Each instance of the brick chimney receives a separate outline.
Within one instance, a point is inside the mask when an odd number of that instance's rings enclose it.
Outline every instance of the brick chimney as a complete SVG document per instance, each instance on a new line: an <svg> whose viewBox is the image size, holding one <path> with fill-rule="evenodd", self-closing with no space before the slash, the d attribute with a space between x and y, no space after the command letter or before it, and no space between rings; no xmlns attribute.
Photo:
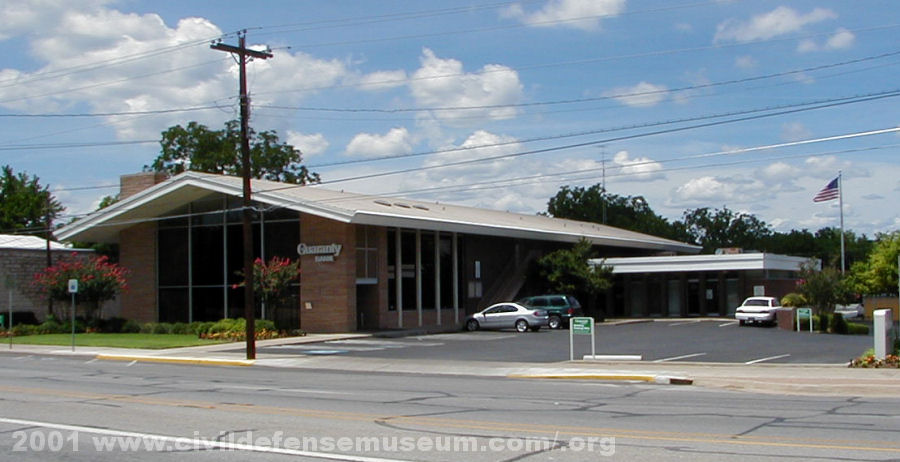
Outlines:
<svg viewBox="0 0 900 462"><path fill-rule="evenodd" d="M119 199L123 200L141 191L151 187L168 179L168 175L163 172L140 172L140 173L124 175L120 176L120 188Z"/></svg>

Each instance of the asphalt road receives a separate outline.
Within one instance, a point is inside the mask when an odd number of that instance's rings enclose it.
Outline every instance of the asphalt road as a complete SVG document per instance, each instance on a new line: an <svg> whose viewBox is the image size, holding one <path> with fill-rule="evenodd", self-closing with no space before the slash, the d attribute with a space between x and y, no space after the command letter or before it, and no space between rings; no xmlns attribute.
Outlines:
<svg viewBox="0 0 900 462"><path fill-rule="evenodd" d="M570 461L624 460L635 461L681 460L702 461L742 460L884 460L900 458L900 446L895 437L900 428L900 399L763 395L663 385L405 374L355 373L265 368L217 367L98 361L75 358L0 354L0 460L31 461L239 461L336 460L373 462L466 460L471 461L555 460Z"/></svg>
<svg viewBox="0 0 900 462"><path fill-rule="evenodd" d="M873 346L872 336L847 336L792 332L769 327L740 326L734 321L708 320L680 320L616 325L598 324L596 330L596 354L601 355L641 355L644 361L676 362L681 361L742 363L803 363L832 364L845 363ZM539 332L517 333L513 331L491 331L465 332L398 338L370 338L301 345L287 345L260 349L260 353L280 355L343 355L380 358L528 362L555 362L569 359L569 330L544 330ZM576 336L576 359L590 353L590 336Z"/></svg>

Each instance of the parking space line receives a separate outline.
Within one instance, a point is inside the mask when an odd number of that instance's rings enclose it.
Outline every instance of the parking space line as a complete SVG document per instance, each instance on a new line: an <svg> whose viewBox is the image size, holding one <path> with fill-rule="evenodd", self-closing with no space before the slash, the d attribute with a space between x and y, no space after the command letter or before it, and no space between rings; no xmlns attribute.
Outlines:
<svg viewBox="0 0 900 462"><path fill-rule="evenodd" d="M736 325L740 322L737 321L732 321L728 322L718 325L718 327L724 327Z"/></svg>
<svg viewBox="0 0 900 462"><path fill-rule="evenodd" d="M659 359L652 361L653 362L664 362L690 358L695 357L706 355L708 353L702 352L704 353L697 353L678 356L674 357Z"/></svg>
<svg viewBox="0 0 900 462"><path fill-rule="evenodd" d="M673 323L668 325L668 327L678 326L685 325L694 324L698 323L702 321L701 319L696 319L698 320L693 320L685 322L679 322Z"/></svg>
<svg viewBox="0 0 900 462"><path fill-rule="evenodd" d="M783 358L791 356L790 354L782 354L784 355L780 355L763 358L758 359L746 362L744 364L748 365L757 363L767 361Z"/></svg>

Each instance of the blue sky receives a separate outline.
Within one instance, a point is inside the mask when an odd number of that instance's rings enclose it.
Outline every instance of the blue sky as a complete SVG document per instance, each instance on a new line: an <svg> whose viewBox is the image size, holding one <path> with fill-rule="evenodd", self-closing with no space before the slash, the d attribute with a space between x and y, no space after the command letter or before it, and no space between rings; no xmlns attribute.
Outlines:
<svg viewBox="0 0 900 462"><path fill-rule="evenodd" d="M74 216L93 210L102 196L116 193L119 175L138 172L158 155L160 133L168 127L195 120L217 129L238 116L236 66L227 54L209 49L210 39L236 44L235 32L246 28L248 44L271 47L275 58L249 64L253 128L274 131L304 152L306 164L322 175L326 187L530 213L540 212L562 185L585 186L601 183L605 166L607 190L615 194L644 196L654 210L674 220L687 208L714 207L752 213L781 231L839 225L837 201L813 204L813 195L843 170L846 228L868 235L900 229L900 145L897 74L900 67L900 11L892 1L736 1L579 0L315 1L267 1L243 4L218 1L6 0L0 6L0 41L4 50L0 71L0 163L41 177Z"/></svg>

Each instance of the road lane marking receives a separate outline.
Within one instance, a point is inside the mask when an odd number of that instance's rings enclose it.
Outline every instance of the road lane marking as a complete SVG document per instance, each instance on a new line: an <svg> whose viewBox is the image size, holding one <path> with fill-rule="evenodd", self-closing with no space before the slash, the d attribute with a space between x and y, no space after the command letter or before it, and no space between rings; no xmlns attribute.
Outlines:
<svg viewBox="0 0 900 462"><path fill-rule="evenodd" d="M704 353L699 353L689 354L678 356L666 358L658 359L651 362L664 362L690 358L694 357L703 356L707 354L708 353L702 352Z"/></svg>
<svg viewBox="0 0 900 462"><path fill-rule="evenodd" d="M116 430L103 428L36 421L5 418L0 418L0 423L4 423L54 429L67 431L126 438L138 438L144 440L154 440L168 442L174 447L184 446L200 450L219 449L232 451L236 450L306 457L349 462L408 462L401 459L393 459L314 451L308 451L266 446L218 441L210 439L200 440L193 438L138 432Z"/></svg>
<svg viewBox="0 0 900 462"><path fill-rule="evenodd" d="M668 327L687 325L699 323L703 320L700 319L696 319L698 320L694 320L683 322L678 322L669 324Z"/></svg>
<svg viewBox="0 0 900 462"><path fill-rule="evenodd" d="M718 325L718 327L726 327L736 325L740 323L737 321L730 321L732 322L728 322Z"/></svg>
<svg viewBox="0 0 900 462"><path fill-rule="evenodd" d="M782 355L772 356L749 361L744 363L744 364L748 365L778 359L787 357L792 356L789 354L784 354Z"/></svg>

